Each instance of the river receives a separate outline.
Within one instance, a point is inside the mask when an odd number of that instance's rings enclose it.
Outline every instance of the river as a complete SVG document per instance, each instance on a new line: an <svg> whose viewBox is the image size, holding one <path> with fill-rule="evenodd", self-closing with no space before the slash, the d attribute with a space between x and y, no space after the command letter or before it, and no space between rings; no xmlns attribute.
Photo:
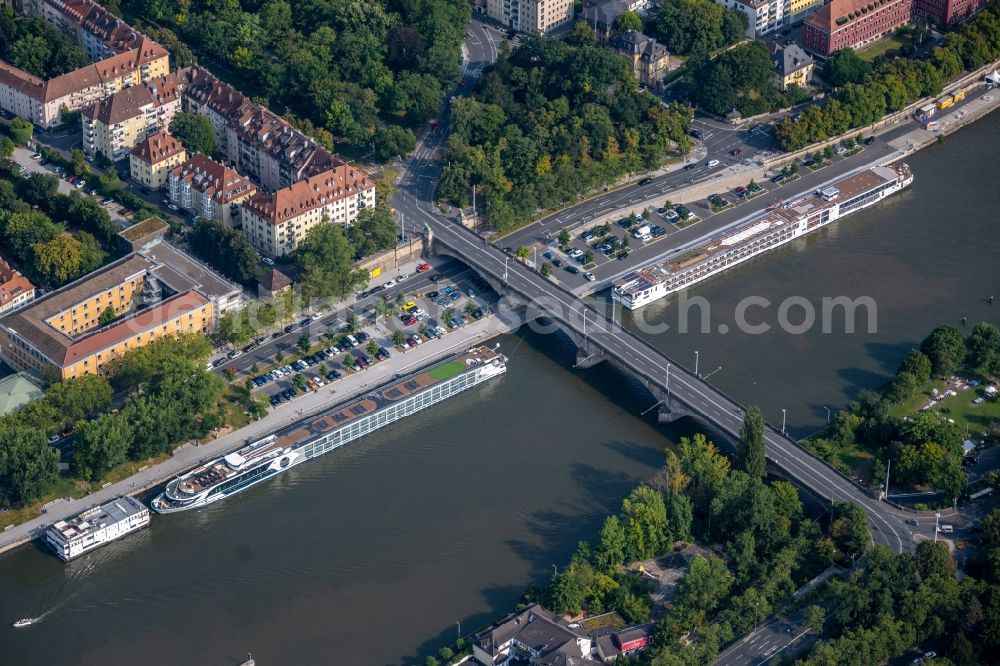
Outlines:
<svg viewBox="0 0 1000 666"><path fill-rule="evenodd" d="M251 650L259 664L410 664L454 638L459 620L465 633L509 609L526 585L540 581L571 554L578 540L592 537L632 486L649 477L662 462L663 449L694 426L688 419L666 428L638 415L651 400L636 384L609 367L572 371L574 351L565 338L527 333L500 337L501 348L512 358L507 375L206 510L155 518L151 528L66 565L36 545L0 555L0 663L93 665L147 663L237 664ZM750 294L776 302L792 294L816 303L822 296L871 296L878 305L877 334L680 334L674 329L648 338L688 367L700 351L700 369L714 383L744 402L758 402L773 423L786 408L790 431L801 435L823 424L825 406L842 407L859 389L881 383L893 372L900 357L938 323L1000 319L1000 306L985 302L998 285L1000 190L989 166L1000 149L1000 116L995 115L910 158L917 181L906 192L691 290L711 303L714 324L731 322L736 301ZM675 320L677 306L656 304L643 313L653 323ZM22 616L43 616L39 624L15 632L8 623Z"/></svg>

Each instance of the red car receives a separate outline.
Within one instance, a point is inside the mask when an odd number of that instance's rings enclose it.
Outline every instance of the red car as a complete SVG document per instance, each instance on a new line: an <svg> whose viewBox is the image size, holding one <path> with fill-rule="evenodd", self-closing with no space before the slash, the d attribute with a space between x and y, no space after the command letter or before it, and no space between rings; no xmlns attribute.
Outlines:
<svg viewBox="0 0 1000 666"><path fill-rule="evenodd" d="M430 269L430 267L428 263L421 263L416 269L416 273L421 273L426 271Z"/></svg>
<svg viewBox="0 0 1000 666"><path fill-rule="evenodd" d="M438 130L440 127L441 126L439 121L434 121L432 125L432 129L434 130Z"/></svg>
<svg viewBox="0 0 1000 666"><path fill-rule="evenodd" d="M741 149L738 148L731 151L731 154L736 157L740 156L742 152Z"/></svg>
<svg viewBox="0 0 1000 666"><path fill-rule="evenodd" d="M412 326L416 324L418 320L417 319L417 318L413 316L409 316L404 319L403 320L404 325L408 326Z"/></svg>

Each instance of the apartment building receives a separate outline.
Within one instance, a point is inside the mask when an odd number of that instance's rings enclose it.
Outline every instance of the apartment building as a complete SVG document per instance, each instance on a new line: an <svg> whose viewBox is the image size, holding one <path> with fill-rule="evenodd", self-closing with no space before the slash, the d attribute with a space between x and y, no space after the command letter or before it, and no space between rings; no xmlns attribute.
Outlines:
<svg viewBox="0 0 1000 666"><path fill-rule="evenodd" d="M258 251L267 256L282 256L294 250L312 227L324 222L347 224L354 220L361 209L375 205L375 183L366 173L351 166L344 165L300 181L272 193L259 192L243 203L240 210L243 232Z"/></svg>
<svg viewBox="0 0 1000 666"><path fill-rule="evenodd" d="M0 313L11 311L32 300L35 295L35 287L28 279L2 259L0 259Z"/></svg>
<svg viewBox="0 0 1000 666"><path fill-rule="evenodd" d="M571 23L574 17L574 3L570 0L486 0L486 15L512 30L530 34L544 34L554 29Z"/></svg>
<svg viewBox="0 0 1000 666"><path fill-rule="evenodd" d="M146 247L0 317L0 357L17 370L31 369L63 379L106 372L109 360L166 336L188 333L207 334L215 328L217 315L239 304L241 289L215 273L207 267L169 244L159 241ZM101 327L101 315L110 308L117 319Z"/></svg>
<svg viewBox="0 0 1000 666"><path fill-rule="evenodd" d="M89 0L22 0L20 10L26 15L41 18L77 41L94 63L48 80L42 80L8 63L0 63L0 109L23 117L44 128L51 128L61 124L63 111L77 111L121 90L169 74L169 55L165 49Z"/></svg>
<svg viewBox="0 0 1000 666"><path fill-rule="evenodd" d="M747 16L748 24L746 35L748 39L756 39L780 29L785 23L786 0L715 0L716 4L742 12Z"/></svg>
<svg viewBox="0 0 1000 666"><path fill-rule="evenodd" d="M889 36L896 28L909 22L913 18L914 0L833 0L828 4L824 5L806 19L803 26L803 42L806 49L825 58L840 49L847 48L860 49L869 44Z"/></svg>
<svg viewBox="0 0 1000 666"><path fill-rule="evenodd" d="M817 10L824 4L825 0L787 0L784 11L786 24L791 25L800 22L809 15Z"/></svg>
<svg viewBox="0 0 1000 666"><path fill-rule="evenodd" d="M81 114L81 120L84 152L92 156L101 154L114 161L124 159L140 140L151 134L167 130L180 107L180 92L175 75L166 75L115 93L85 108Z"/></svg>
<svg viewBox="0 0 1000 666"><path fill-rule="evenodd" d="M177 72L183 86L182 107L186 112L202 114L209 119L215 129L217 150L242 174L251 179L262 189L273 192L305 178L317 175L345 164L331 152L290 125L287 121L252 101L202 68L195 66Z"/></svg>
<svg viewBox="0 0 1000 666"><path fill-rule="evenodd" d="M970 17L985 6L987 0L915 0L914 15L928 19L942 28L947 28Z"/></svg>
<svg viewBox="0 0 1000 666"><path fill-rule="evenodd" d="M632 30L616 35L609 42L610 48L618 54L628 59L638 80L641 84L651 88L659 88L665 75L669 70L670 55L665 46L653 39L640 32Z"/></svg>
<svg viewBox="0 0 1000 666"><path fill-rule="evenodd" d="M234 226L240 222L239 205L255 194L257 189L253 183L233 169L225 166L200 153L195 153L185 162L170 171L168 179L168 191L170 201L181 208L203 218L219 221Z"/></svg>
<svg viewBox="0 0 1000 666"><path fill-rule="evenodd" d="M179 140L166 132L158 132L138 142L129 154L131 178L149 189L155 190L161 188L167 183L168 175L173 169L186 161L187 157L184 147Z"/></svg>

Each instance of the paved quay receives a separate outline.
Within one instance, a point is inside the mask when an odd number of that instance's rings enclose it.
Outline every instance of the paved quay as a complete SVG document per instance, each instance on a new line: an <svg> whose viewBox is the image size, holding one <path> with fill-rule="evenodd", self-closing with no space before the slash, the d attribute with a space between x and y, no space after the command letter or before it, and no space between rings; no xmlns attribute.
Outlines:
<svg viewBox="0 0 1000 666"><path fill-rule="evenodd" d="M446 356L512 330L517 322L497 316L490 316L404 352L397 351L388 359L363 372L351 374L317 392L310 392L293 401L274 408L263 419L199 445L190 443L179 447L169 459L151 466L124 480L101 489L81 498L50 503L45 513L27 522L13 526L0 533L0 553L21 545L41 535L50 524L123 494L135 494L164 482L207 459L217 457L243 446L248 440L255 439L362 394L388 382L396 375L409 372L432 363Z"/></svg>

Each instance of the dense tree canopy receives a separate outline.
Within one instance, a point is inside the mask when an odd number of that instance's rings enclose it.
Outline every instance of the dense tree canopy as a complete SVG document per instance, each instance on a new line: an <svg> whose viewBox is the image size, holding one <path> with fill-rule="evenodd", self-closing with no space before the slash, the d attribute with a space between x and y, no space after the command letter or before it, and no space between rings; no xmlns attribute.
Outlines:
<svg viewBox="0 0 1000 666"><path fill-rule="evenodd" d="M285 107L303 120L303 129L331 148L335 137L367 153L374 137L395 139L396 147L393 151L376 150L377 155L388 158L412 148L405 135L387 135L378 131L386 126L414 128L436 114L446 89L459 79L460 47L471 8L465 0L404 0L397 2L350 0L265 0L205 0L192 3L181 0L121 0L122 11L141 27L147 20L159 29L160 38L172 43L177 37L204 59L221 62L231 74L229 81L252 97L263 98L276 107Z"/></svg>
<svg viewBox="0 0 1000 666"><path fill-rule="evenodd" d="M679 104L666 109L656 97L639 91L628 63L606 49L589 46L574 46L564 39L532 37L512 53L502 52L496 64L485 72L472 98L457 98L452 105L450 135L442 161L445 166L438 194L461 206L469 204L474 184L490 225L503 230L531 216L537 209L556 205L629 172L658 167L668 152L685 153L690 149L687 137L692 110Z"/></svg>
<svg viewBox="0 0 1000 666"><path fill-rule="evenodd" d="M687 67L687 79L691 98L707 111L719 115L725 115L735 108L744 116L752 116L795 104L809 98L796 86L791 86L786 92L775 89L773 66L770 55L762 42L754 41L735 46L710 60L700 56L690 58Z"/></svg>
<svg viewBox="0 0 1000 666"><path fill-rule="evenodd" d="M709 0L664 0L660 5L652 20L655 36L670 52L682 55L687 55L697 52L705 54L716 49L731 45L743 38L748 27L747 17L742 11L726 8Z"/></svg>
<svg viewBox="0 0 1000 666"><path fill-rule="evenodd" d="M243 234L221 221L203 219L195 223L188 237L189 244L194 254L218 270L224 275L235 281L250 286L260 273L259 255Z"/></svg>
<svg viewBox="0 0 1000 666"><path fill-rule="evenodd" d="M170 133L178 139L189 154L200 153L211 156L215 150L216 143L215 130L210 120L205 116L199 114L180 111L174 117L169 126Z"/></svg>
<svg viewBox="0 0 1000 666"><path fill-rule="evenodd" d="M352 268L354 253L340 225L322 223L311 228L295 251L294 258L302 271L300 283L302 296L306 301L315 298L342 298L367 281L367 274Z"/></svg>
<svg viewBox="0 0 1000 666"><path fill-rule="evenodd" d="M42 79L47 79L73 71L90 63L83 50L77 42L43 20L36 18L22 17L15 20L13 7L7 6L0 13L0 57L14 65Z"/></svg>
<svg viewBox="0 0 1000 666"><path fill-rule="evenodd" d="M839 87L849 83L860 84L871 71L871 63L858 55L853 49L847 48L835 51L824 64L822 70L822 78L831 85Z"/></svg>

